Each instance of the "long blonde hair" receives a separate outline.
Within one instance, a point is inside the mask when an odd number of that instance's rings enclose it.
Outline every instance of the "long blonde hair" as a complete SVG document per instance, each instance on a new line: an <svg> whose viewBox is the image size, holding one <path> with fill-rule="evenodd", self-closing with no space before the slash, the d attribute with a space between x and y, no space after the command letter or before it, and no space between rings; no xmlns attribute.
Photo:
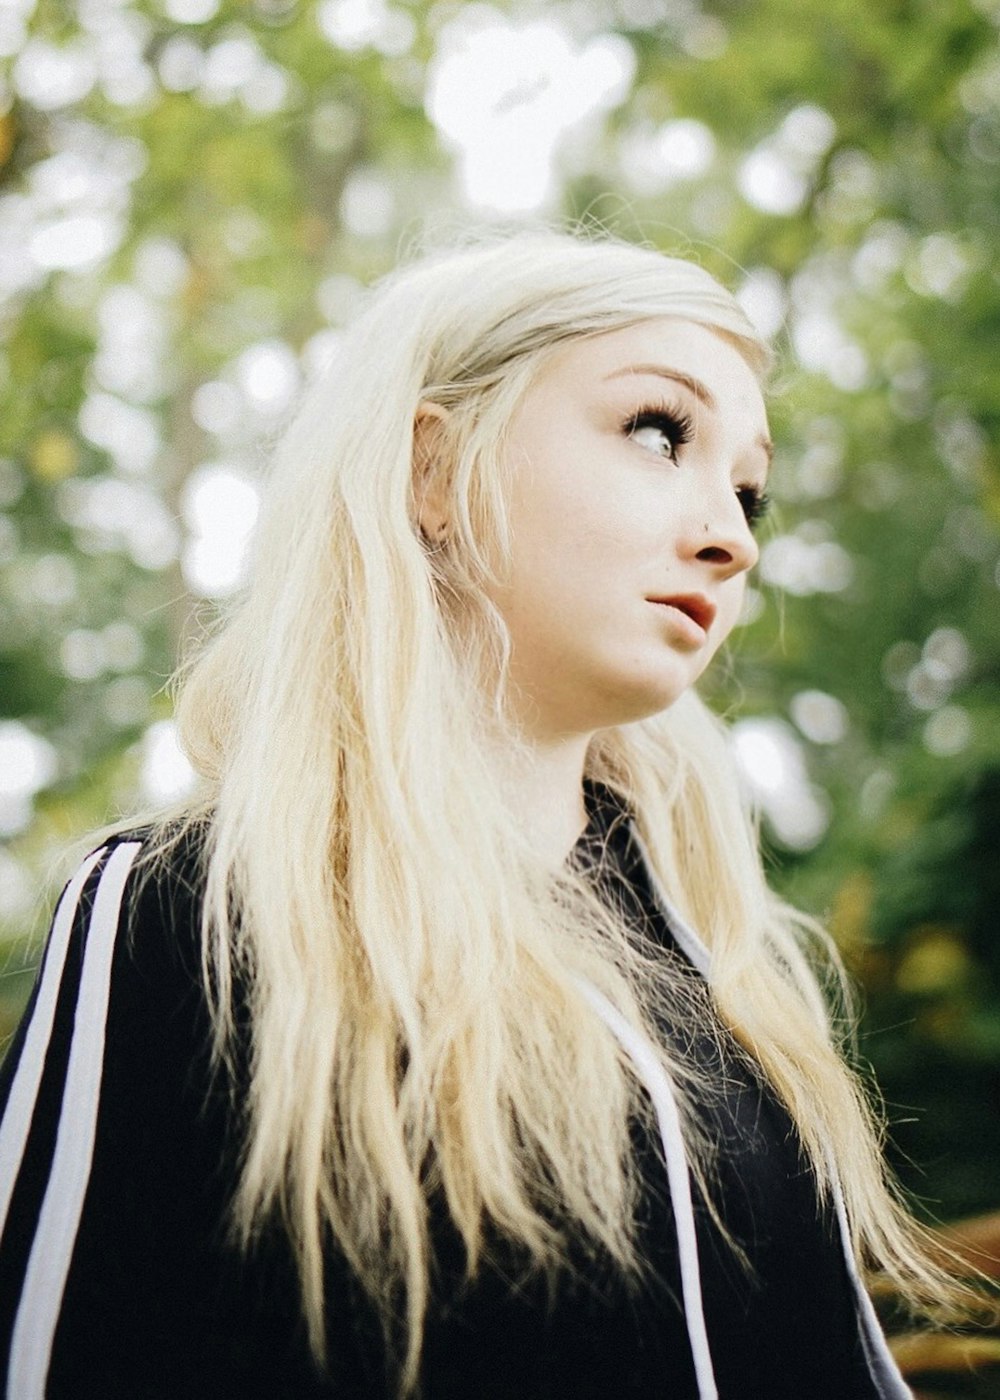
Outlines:
<svg viewBox="0 0 1000 1400"><path fill-rule="evenodd" d="M244 1156L232 1216L244 1244L276 1213L293 1241L312 1349L324 1356L324 1246L331 1236L377 1304L399 1357L402 1390L415 1385L430 1279L429 1196L443 1199L475 1271L491 1236L515 1242L533 1267L561 1269L570 1239L608 1252L626 1271L638 1270L632 1225L635 1191L627 1125L644 1101L617 1045L578 988L581 975L653 1037L657 1008L680 995L669 969L640 949L575 873L544 868L508 806L495 767L495 739L514 745L502 701L508 639L485 590L509 551L502 444L514 408L556 344L669 314L723 332L762 375L769 356L732 296L696 264L627 245L548 232L488 238L416 261L379 285L329 372L312 387L277 453L263 508L250 585L185 677L177 710L182 740L202 780L185 820L206 824L205 979L223 1063L237 1035L233 1006L248 1000L252 1040ZM588 774L609 784L630 803L656 873L710 948L713 998L722 1019L760 1063L793 1116L822 1194L840 1179L859 1263L883 1267L909 1296L935 1295L940 1282L883 1173L875 1123L854 1075L844 1066L807 947L817 931L769 890L722 726L690 692L662 715L597 736L588 753ZM430 547L417 529L413 469L415 414L426 400L450 410L442 458L450 485L452 531L446 545ZM695 1133L698 1085L661 1051L678 1082L701 1176L711 1189L711 1152Z"/></svg>

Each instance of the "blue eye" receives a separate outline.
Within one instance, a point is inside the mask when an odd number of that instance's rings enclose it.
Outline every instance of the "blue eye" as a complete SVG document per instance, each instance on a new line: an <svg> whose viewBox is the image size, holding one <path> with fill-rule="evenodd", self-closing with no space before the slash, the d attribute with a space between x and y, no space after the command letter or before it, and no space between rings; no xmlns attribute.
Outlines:
<svg viewBox="0 0 1000 1400"><path fill-rule="evenodd" d="M748 524L751 528L755 527L766 514L771 504L771 497L762 489L755 486L745 486L737 488L736 494Z"/></svg>
<svg viewBox="0 0 1000 1400"><path fill-rule="evenodd" d="M675 460L680 447L692 439L694 427L692 418L682 411L657 408L646 408L630 416L623 426L627 436L670 460Z"/></svg>

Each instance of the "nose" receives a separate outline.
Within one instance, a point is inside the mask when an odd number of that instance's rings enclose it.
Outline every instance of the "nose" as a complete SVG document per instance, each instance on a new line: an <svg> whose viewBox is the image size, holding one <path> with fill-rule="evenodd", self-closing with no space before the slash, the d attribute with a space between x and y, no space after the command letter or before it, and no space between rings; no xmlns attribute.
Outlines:
<svg viewBox="0 0 1000 1400"><path fill-rule="evenodd" d="M759 559L759 548L736 493L730 487L709 498L702 497L700 510L693 511L688 532L688 552L699 560L712 566L713 571L723 579L751 570Z"/></svg>

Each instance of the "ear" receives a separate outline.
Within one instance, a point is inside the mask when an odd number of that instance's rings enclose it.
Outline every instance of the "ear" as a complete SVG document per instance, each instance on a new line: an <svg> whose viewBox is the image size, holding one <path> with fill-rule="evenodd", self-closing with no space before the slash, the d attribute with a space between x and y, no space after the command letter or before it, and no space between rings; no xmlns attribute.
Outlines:
<svg viewBox="0 0 1000 1400"><path fill-rule="evenodd" d="M444 454L446 430L450 415L447 409L431 401L422 401L418 406L414 421L413 448L413 485L416 521L423 536L431 542L442 542L447 536L450 524L448 511L450 468Z"/></svg>

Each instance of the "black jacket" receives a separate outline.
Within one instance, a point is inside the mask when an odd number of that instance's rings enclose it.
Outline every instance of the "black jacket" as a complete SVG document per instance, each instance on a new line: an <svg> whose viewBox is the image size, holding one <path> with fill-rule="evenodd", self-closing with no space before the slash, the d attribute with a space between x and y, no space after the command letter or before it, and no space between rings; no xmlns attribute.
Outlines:
<svg viewBox="0 0 1000 1400"><path fill-rule="evenodd" d="M146 1400L389 1400L395 1393L379 1324L342 1258L331 1246L327 1259L328 1369L321 1375L309 1356L289 1249L277 1226L245 1257L228 1240L226 1222L239 1152L239 1098L209 1072L209 1023L200 981L198 853L192 840L178 847L168 871L137 883L133 867L140 843L122 838L90 856L69 884L57 911L34 993L0 1075L0 1228L0 1348L9 1396ZM786 1113L737 1050L720 1060L719 1038L687 1027L666 1027L686 1052L705 1059L724 1089L705 1115L719 1149L718 1197L728 1227L747 1249L754 1272L743 1270L693 1193L700 1299L718 1394L725 1400L862 1400L907 1394L847 1265L837 1220L819 1210ZM664 1142L637 1127L634 1136L646 1187L639 1208L640 1236L649 1270L640 1286L629 1285L606 1259L582 1254L553 1290L501 1242L471 1284L464 1281L463 1254L445 1213L431 1203L436 1265L421 1373L424 1400L598 1400L702 1400L713 1392L695 1378L690 1300L682 1274L675 1201L663 1170ZM664 956L698 959L690 930L670 926L629 824L604 790L589 789L593 819L573 858L601 866L597 879L661 944Z"/></svg>

